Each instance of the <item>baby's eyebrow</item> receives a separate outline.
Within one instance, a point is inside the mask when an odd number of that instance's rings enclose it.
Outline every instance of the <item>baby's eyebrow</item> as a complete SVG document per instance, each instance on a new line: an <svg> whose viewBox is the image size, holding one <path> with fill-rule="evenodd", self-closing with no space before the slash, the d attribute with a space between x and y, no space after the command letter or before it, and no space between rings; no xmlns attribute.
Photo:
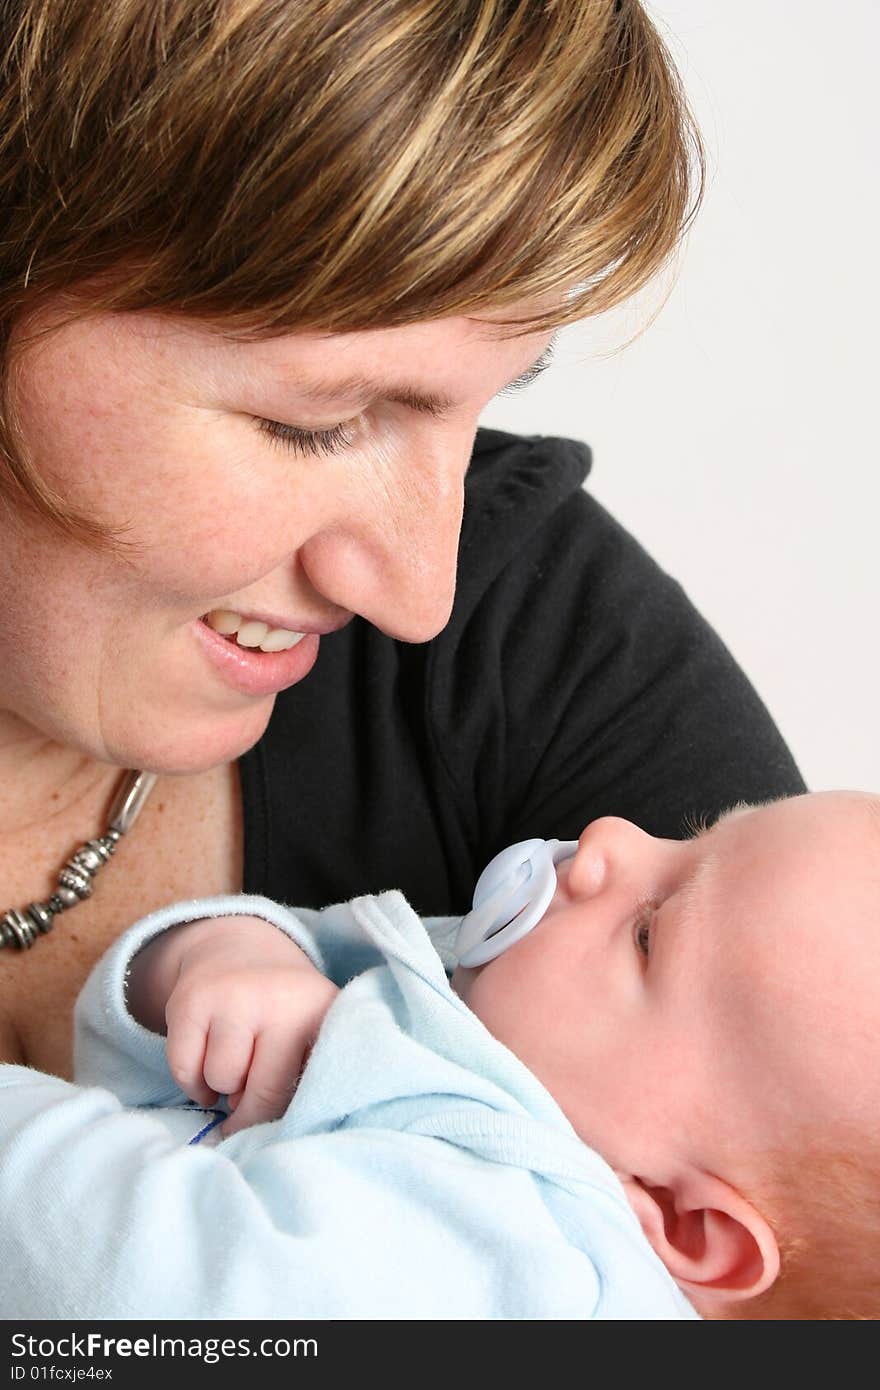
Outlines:
<svg viewBox="0 0 880 1390"><path fill-rule="evenodd" d="M728 821L736 818L754 809L752 805L744 801L739 801L731 807L720 813L718 817L709 824L704 814L697 823L695 831L689 838L693 840L700 840L714 831Z"/></svg>
<svg viewBox="0 0 880 1390"><path fill-rule="evenodd" d="M679 930L686 940L698 923L698 904L701 894L706 891L705 887L707 880L711 882L714 871L720 859L720 851L708 846L693 871L680 890L680 909ZM741 800L723 812L710 824L703 818L691 840L698 841L708 838L723 824L757 808Z"/></svg>
<svg viewBox="0 0 880 1390"><path fill-rule="evenodd" d="M718 859L717 855L709 851L702 858L679 891L679 911L677 935L688 941L698 926L699 916L698 904L702 893L706 892L705 887L707 879L711 880ZM709 834L718 822L712 826L704 828L696 838Z"/></svg>

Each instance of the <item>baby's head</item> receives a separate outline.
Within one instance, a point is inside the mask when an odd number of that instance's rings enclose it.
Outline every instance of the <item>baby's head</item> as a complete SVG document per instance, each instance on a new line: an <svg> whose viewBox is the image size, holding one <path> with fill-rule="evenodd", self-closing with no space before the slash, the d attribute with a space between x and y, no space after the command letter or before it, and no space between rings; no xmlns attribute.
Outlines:
<svg viewBox="0 0 880 1390"><path fill-rule="evenodd" d="M691 841L657 840L620 818L595 820L581 834L576 855L558 865L556 894L532 932L485 965L456 971L452 985L488 1028L524 1062L551 1092L581 1136L615 1168L650 1242L697 1309L706 1317L880 1317L880 805L880 799L861 793L817 793L758 807L738 807Z"/></svg>

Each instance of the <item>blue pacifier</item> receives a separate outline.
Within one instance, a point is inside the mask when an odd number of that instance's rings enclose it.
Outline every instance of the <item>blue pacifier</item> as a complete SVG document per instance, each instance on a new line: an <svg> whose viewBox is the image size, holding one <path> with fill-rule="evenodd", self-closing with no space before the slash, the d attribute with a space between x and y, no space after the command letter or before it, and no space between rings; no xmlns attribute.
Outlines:
<svg viewBox="0 0 880 1390"><path fill-rule="evenodd" d="M460 965L470 967L483 964L499 955L527 934L538 923L552 900L556 886L556 864L575 855L579 841L546 840L535 838L514 844L496 855L484 869L475 887L472 910L463 917L453 947Z"/></svg>

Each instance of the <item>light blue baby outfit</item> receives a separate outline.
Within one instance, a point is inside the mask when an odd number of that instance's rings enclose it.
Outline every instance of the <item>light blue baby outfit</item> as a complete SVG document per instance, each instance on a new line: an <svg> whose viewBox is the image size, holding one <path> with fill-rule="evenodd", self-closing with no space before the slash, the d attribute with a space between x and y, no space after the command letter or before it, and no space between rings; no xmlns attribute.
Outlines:
<svg viewBox="0 0 880 1390"><path fill-rule="evenodd" d="M451 991L446 972L458 919L420 919L398 891L318 910L292 910L262 897L238 895L179 903L151 914L124 932L92 970L75 1009L75 1085L20 1065L0 1065L0 1305L4 1319L378 1318L383 1319L673 1319L697 1317L648 1245L609 1165L580 1141L548 1091ZM125 979L132 957L154 935L177 923L222 914L256 914L284 930L341 989L325 1019L296 1093L283 1117L220 1139L224 1107L208 1112L187 1101L167 1070L164 1038L143 1028L125 1010Z"/></svg>

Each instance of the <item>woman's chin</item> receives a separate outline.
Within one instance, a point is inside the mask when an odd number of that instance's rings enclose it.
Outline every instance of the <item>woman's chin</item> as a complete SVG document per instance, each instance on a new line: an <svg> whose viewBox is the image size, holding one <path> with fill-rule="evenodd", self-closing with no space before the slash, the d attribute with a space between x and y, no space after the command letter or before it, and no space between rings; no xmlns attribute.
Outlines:
<svg viewBox="0 0 880 1390"><path fill-rule="evenodd" d="M172 727L154 728L138 738L120 740L112 755L113 763L167 775L194 775L234 761L254 746L266 730L274 706L274 695L254 702L254 707L221 717L205 716L190 726L179 720Z"/></svg>

